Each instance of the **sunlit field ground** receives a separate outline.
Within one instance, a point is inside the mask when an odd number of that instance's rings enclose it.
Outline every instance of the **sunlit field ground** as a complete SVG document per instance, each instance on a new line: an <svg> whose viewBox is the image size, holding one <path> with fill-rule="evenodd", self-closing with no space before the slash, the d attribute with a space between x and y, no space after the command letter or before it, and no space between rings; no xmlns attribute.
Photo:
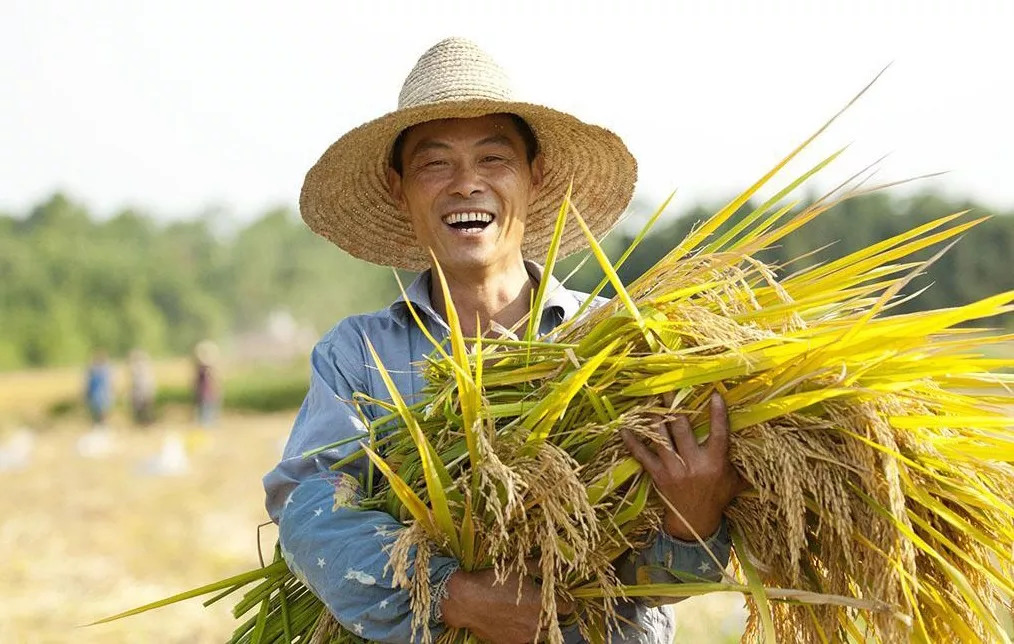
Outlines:
<svg viewBox="0 0 1014 644"><path fill-rule="evenodd" d="M4 590L0 610L0 642L213 642L222 640L232 627L229 602L206 610L196 601L106 626L74 628L101 617L256 566L256 525L264 520L259 476L272 465L289 421L288 415L226 418L218 429L208 432L172 423L144 432L115 430L109 454L86 459L78 454L78 443L85 431L81 426L56 427L38 436L29 462L20 469L1 472L0 525L0 585ZM178 436L188 452L189 471L169 477L148 473L169 440L163 463L173 462L171 444ZM269 554L276 533L264 530L265 549Z"/></svg>

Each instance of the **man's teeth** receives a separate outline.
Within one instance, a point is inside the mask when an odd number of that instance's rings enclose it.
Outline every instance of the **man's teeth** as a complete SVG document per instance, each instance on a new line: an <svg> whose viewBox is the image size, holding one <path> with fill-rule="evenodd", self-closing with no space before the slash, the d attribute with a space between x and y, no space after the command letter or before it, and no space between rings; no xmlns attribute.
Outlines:
<svg viewBox="0 0 1014 644"><path fill-rule="evenodd" d="M475 222L490 224L493 219L493 215L483 212L466 212L464 213L455 213L444 216L443 221L447 224L451 224Z"/></svg>

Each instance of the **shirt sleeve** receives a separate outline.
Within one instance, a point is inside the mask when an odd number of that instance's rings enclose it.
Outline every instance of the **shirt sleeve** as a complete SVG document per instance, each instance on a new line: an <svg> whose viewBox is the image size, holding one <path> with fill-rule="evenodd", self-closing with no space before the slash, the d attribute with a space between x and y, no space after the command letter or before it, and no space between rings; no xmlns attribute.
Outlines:
<svg viewBox="0 0 1014 644"><path fill-rule="evenodd" d="M722 579L722 572L727 565L731 554L731 542L727 522L724 517L718 529L701 543L684 541L671 536L660 530L652 543L644 549L630 553L617 562L616 571L621 582L625 585L655 583L680 583L689 578L698 578L709 581L718 581ZM659 597L648 600L653 604L675 603L683 598L665 598Z"/></svg>
<svg viewBox="0 0 1014 644"><path fill-rule="evenodd" d="M355 390L364 391L364 383L355 376L366 367L348 361L328 335L312 352L309 391L297 416L280 464L264 477L267 510L272 520L279 524L279 539L284 557L291 571L318 596L341 625L371 642L413 642L411 630L412 614L408 590L396 587L388 563L388 551L403 526L393 517L385 512L360 509L361 484L367 468L361 459L333 471L330 466L361 448L356 440L304 459L303 452L348 438L369 436L354 406L349 403ZM428 562L430 585L437 586L458 567L456 559L433 555ZM443 629L438 620L431 619L431 631L436 637Z"/></svg>

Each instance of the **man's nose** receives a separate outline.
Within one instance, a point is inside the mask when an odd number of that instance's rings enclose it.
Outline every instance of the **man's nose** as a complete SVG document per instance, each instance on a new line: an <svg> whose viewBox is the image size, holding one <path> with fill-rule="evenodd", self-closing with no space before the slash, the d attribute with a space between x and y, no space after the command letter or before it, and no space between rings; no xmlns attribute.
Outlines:
<svg viewBox="0 0 1014 644"><path fill-rule="evenodd" d="M485 185L479 172L477 167L473 164L461 164L457 168L449 188L451 193L457 195L464 197L470 197L480 193L484 190Z"/></svg>

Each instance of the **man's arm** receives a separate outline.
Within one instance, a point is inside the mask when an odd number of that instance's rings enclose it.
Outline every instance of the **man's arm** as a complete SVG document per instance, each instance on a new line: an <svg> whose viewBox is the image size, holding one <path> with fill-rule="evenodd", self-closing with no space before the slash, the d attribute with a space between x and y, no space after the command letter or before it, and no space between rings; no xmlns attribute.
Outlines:
<svg viewBox="0 0 1014 644"><path fill-rule="evenodd" d="M403 526L386 512L359 510L361 476L366 471L361 459L333 472L329 466L359 449L358 440L304 459L303 452L343 439L369 435L353 406L343 401L351 400L354 390L365 391L365 385L357 376L356 363L345 356L333 340L341 325L313 349L310 386L279 465L264 478L268 513L279 525L279 537L284 556L291 570L316 594L342 625L368 640L386 642L411 642L412 615L409 592L394 585L386 551ZM428 573L431 585L439 587L458 566L453 558L432 556ZM443 629L435 619L431 624L435 636Z"/></svg>

